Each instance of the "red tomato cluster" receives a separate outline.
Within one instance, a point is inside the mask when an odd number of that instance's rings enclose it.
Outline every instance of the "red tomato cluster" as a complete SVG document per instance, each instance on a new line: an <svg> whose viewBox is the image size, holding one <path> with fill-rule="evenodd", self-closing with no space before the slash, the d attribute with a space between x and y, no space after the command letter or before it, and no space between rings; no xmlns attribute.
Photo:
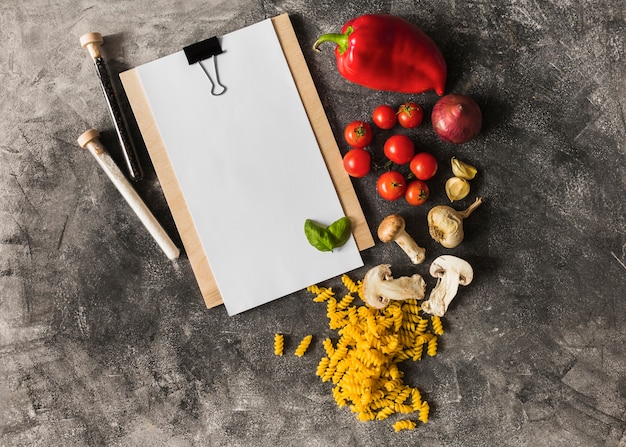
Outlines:
<svg viewBox="0 0 626 447"><path fill-rule="evenodd" d="M369 152L363 149L371 143L373 136L371 127L367 122L358 120L352 122L347 125L344 131L344 137L347 142L352 148L343 158L344 168L349 175L353 177L360 178L365 176L371 171L371 156Z"/></svg>
<svg viewBox="0 0 626 447"><path fill-rule="evenodd" d="M404 197L409 204L416 206L423 204L429 196L429 189L425 181L430 179L437 173L437 160L432 154L425 152L416 153L414 144L410 137L403 134L392 134L384 143L383 150L385 157L391 162L401 166L408 165L411 173L406 176L397 169L392 169L379 176L377 183L377 191L383 199L393 201ZM351 147L343 159L344 168L349 175L356 178L364 177L371 171L372 163L372 155L366 148L373 140L373 129L367 122L358 120L348 124L344 131L344 138ZM388 105L380 105L373 110L372 120L376 127L385 130L390 130L398 124L403 127L408 129L416 127L422 123L424 114L423 109L417 103L410 101L402 105L396 110ZM410 180L406 177L415 177L415 180Z"/></svg>
<svg viewBox="0 0 626 447"><path fill-rule="evenodd" d="M381 105L375 108L372 114L372 120L379 128L387 130L391 129L398 123L405 128L414 128L420 125L423 119L424 113L420 105L414 102L407 102L399 107L397 111L388 105Z"/></svg>

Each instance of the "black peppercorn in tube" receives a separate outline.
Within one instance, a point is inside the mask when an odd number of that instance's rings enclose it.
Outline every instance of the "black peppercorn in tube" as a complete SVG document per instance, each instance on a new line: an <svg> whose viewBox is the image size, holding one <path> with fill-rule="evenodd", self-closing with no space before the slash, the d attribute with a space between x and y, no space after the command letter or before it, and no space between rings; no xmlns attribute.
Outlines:
<svg viewBox="0 0 626 447"><path fill-rule="evenodd" d="M100 47L104 40L100 33L93 32L83 35L80 39L81 47L87 49L94 62L96 72L100 80L102 89L119 139L123 154L131 179L138 182L143 176L143 174L134 145L130 136L129 128L117 99L105 61L101 54Z"/></svg>

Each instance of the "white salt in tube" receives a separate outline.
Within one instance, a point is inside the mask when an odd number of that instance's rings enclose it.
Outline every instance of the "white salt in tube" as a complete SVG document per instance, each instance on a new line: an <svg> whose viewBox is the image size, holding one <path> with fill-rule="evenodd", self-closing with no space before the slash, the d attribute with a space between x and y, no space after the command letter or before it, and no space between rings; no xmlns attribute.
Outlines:
<svg viewBox="0 0 626 447"><path fill-rule="evenodd" d="M82 134L78 139L78 142L81 147L89 150L104 171L156 241L169 259L173 260L179 257L180 251L172 241L146 205L105 149L99 139L100 133L94 129L90 129Z"/></svg>

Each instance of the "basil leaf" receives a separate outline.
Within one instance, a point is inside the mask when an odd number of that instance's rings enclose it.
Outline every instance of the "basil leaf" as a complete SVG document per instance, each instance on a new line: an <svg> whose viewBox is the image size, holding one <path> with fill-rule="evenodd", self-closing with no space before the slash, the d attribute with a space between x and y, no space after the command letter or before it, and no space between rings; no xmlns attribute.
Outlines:
<svg viewBox="0 0 626 447"><path fill-rule="evenodd" d="M340 247L344 245L348 240L351 234L351 222L348 217L344 216L330 225L327 229L329 233L333 236L334 240L334 247Z"/></svg>
<svg viewBox="0 0 626 447"><path fill-rule="evenodd" d="M305 234L310 244L317 249L324 252L331 251L334 247L333 237L327 229L319 224L309 219L306 219L304 228Z"/></svg>
<svg viewBox="0 0 626 447"><path fill-rule="evenodd" d="M319 250L324 252L331 251L335 248L343 246L347 241L351 234L351 222L349 218L345 216L325 227L309 219L306 220L304 228L305 234L310 244Z"/></svg>

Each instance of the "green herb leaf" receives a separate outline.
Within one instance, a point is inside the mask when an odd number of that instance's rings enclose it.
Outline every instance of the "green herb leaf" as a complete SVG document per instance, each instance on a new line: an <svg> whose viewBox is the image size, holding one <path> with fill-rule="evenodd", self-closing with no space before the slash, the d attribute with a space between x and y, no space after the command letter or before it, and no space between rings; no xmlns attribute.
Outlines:
<svg viewBox="0 0 626 447"><path fill-rule="evenodd" d="M344 216L330 225L327 229L334 238L334 246L337 247L343 246L348 240L351 234L351 222L348 217Z"/></svg>
<svg viewBox="0 0 626 447"><path fill-rule="evenodd" d="M333 237L327 229L319 224L309 219L306 219L304 228L305 234L310 244L319 250L325 252L330 251L334 248Z"/></svg>
<svg viewBox="0 0 626 447"><path fill-rule="evenodd" d="M347 242L351 234L351 223L349 218L344 216L327 227L325 227L315 221L308 219L305 222L304 229L307 239L312 246L323 252L332 251L334 248L342 246Z"/></svg>

